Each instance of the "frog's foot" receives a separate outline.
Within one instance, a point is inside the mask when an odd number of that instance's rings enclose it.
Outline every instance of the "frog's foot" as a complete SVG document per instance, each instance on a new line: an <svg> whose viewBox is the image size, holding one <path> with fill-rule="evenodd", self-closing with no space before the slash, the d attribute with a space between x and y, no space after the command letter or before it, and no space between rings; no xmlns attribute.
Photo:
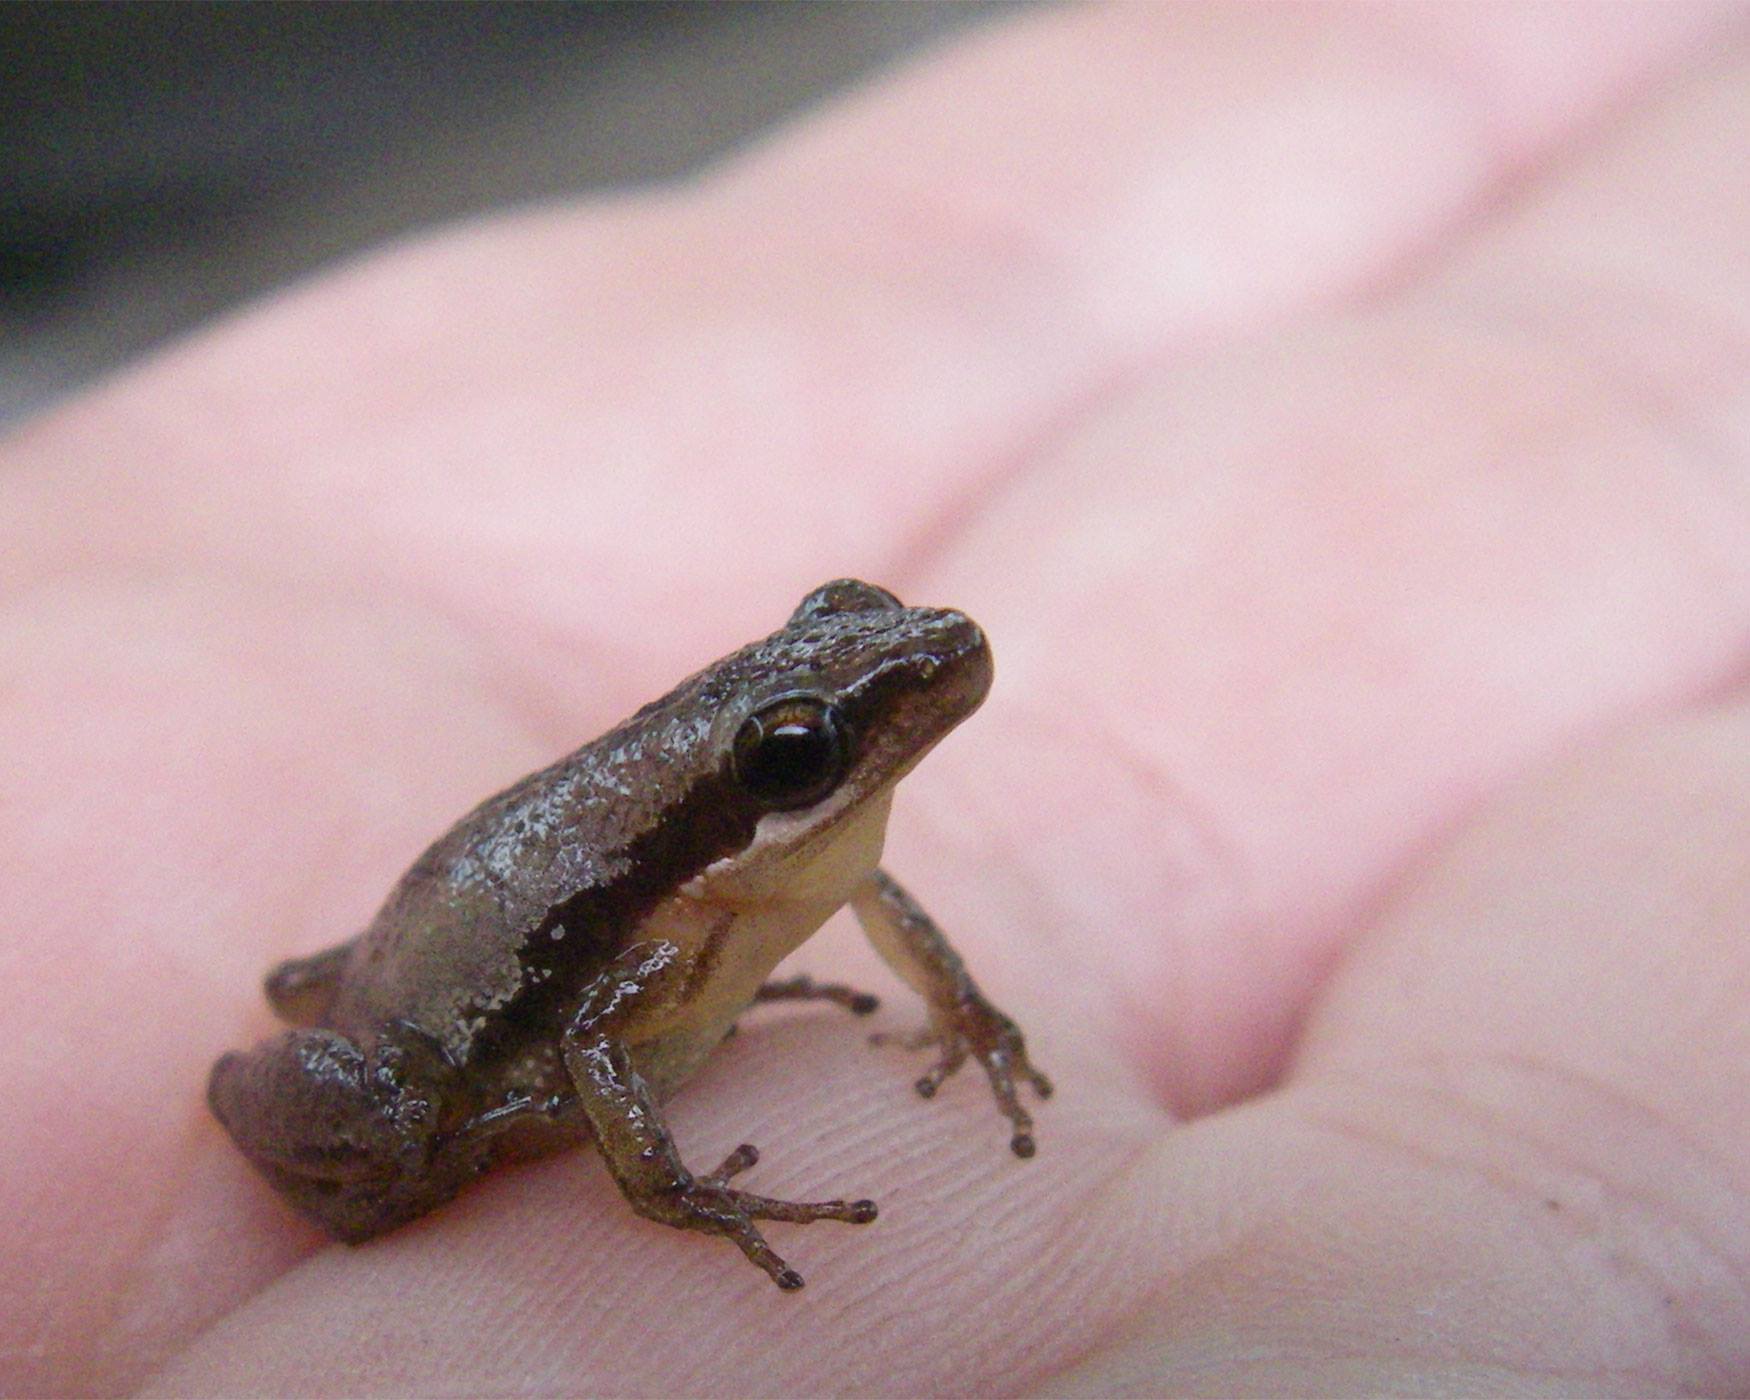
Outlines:
<svg viewBox="0 0 1750 1400"><path fill-rule="evenodd" d="M312 956L288 960L275 967L265 979L264 990L267 1000L280 1019L294 1026L313 1026L326 1015L336 996L354 947L355 940L329 948Z"/></svg>
<svg viewBox="0 0 1750 1400"><path fill-rule="evenodd" d="M856 1015L868 1015L878 1008L879 1002L877 997L838 983L818 983L806 975L767 982L756 991L755 1001L798 1000L827 1000L842 1006Z"/></svg>
<svg viewBox="0 0 1750 1400"><path fill-rule="evenodd" d="M972 1056L983 1066L998 1105L1012 1125L1011 1149L1018 1157L1029 1158L1036 1153L1031 1117L1019 1101L1017 1078L1027 1081L1042 1100L1053 1093L1053 1083L1028 1059L1023 1036L1016 1024L975 991L963 993L952 1006L933 1008L930 1028L909 1036L878 1035L870 1038L877 1043L898 1043L910 1051L937 1045L941 1051L935 1064L914 1083L918 1095L931 1099L943 1083Z"/></svg>
<svg viewBox="0 0 1750 1400"><path fill-rule="evenodd" d="M937 1063L915 1083L918 1093L927 1098L972 1055L983 1065L1001 1110L1013 1125L1011 1148L1023 1159L1035 1154L1031 1117L1020 1105L1015 1079L1025 1079L1042 1099L1052 1092L1051 1082L1029 1062L1020 1029L985 998L935 922L897 881L879 868L851 899L852 908L879 952L925 998L930 1010L930 1030L906 1043L910 1049L937 1044L941 1052Z"/></svg>
<svg viewBox="0 0 1750 1400"><path fill-rule="evenodd" d="M770 1247L753 1222L760 1218L800 1224L827 1219L859 1224L875 1220L878 1206L870 1200L803 1203L778 1200L735 1189L727 1183L760 1160L756 1147L742 1143L713 1172L698 1178L683 1178L653 1199L634 1203L640 1213L669 1225L728 1237L782 1289L801 1289L805 1280Z"/></svg>

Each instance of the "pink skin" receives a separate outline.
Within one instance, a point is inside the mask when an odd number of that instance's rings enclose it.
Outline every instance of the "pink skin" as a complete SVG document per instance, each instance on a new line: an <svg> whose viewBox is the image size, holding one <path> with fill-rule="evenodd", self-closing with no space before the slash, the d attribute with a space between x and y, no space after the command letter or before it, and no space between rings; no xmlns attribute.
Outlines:
<svg viewBox="0 0 1750 1400"><path fill-rule="evenodd" d="M1521 1389L1629 1394L1750 1388L1750 217L1744 182L1750 56L1731 15L1661 7L1061 11L990 26L675 194L501 218L389 250L250 311L65 406L0 446L0 1012L7 1026L0 1387L8 1391L572 1391L581 1393ZM772 1232L812 1285L788 1299L726 1249L634 1218L587 1156L508 1173L367 1250L326 1246L266 1193L203 1110L205 1066L268 1027L259 975L356 927L421 844L479 796L610 723L686 670L775 624L810 585L848 572L972 612L994 637L1000 681L987 709L906 784L889 853L1061 1085L1021 1165L970 1074L924 1105L906 1087L920 1067L828 1016L763 1012L674 1103L681 1148L701 1168L747 1137L765 1149L750 1190L878 1197L879 1224ZM870 953L837 927L804 954L811 971L875 981Z"/></svg>

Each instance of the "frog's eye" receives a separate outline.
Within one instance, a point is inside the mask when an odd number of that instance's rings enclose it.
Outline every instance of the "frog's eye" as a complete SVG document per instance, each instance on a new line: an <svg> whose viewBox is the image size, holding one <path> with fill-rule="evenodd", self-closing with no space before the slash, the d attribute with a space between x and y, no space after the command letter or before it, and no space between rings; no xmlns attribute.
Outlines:
<svg viewBox="0 0 1750 1400"><path fill-rule="evenodd" d="M745 720L733 741L733 766L736 779L749 794L775 811L809 806L827 796L837 785L848 764L848 746L840 717L833 707L813 697L788 697L769 704Z"/></svg>
<svg viewBox="0 0 1750 1400"><path fill-rule="evenodd" d="M839 579L820 586L804 598L790 618L790 626L839 614L872 611L897 611L903 608L898 599L887 590L853 579Z"/></svg>

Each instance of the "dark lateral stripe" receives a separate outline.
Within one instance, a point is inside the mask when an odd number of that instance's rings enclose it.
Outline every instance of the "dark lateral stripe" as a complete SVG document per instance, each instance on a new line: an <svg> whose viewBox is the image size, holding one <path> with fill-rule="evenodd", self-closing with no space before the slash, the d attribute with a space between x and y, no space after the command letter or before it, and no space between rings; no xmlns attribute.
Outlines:
<svg viewBox="0 0 1750 1400"><path fill-rule="evenodd" d="M614 854L613 866L625 872L610 881L581 889L551 909L519 953L522 986L512 999L492 1013L470 1050L470 1062L483 1065L516 1055L530 1039L550 1040L605 963L631 943L657 903L718 860L737 854L751 844L761 811L724 775L715 772L702 776L639 837ZM565 936L554 940L552 932L562 926Z"/></svg>

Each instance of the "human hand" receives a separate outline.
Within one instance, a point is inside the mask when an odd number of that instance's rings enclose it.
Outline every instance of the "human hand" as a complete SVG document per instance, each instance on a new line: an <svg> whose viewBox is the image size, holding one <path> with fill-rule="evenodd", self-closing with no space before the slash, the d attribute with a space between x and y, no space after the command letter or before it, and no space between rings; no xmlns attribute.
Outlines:
<svg viewBox="0 0 1750 1400"><path fill-rule="evenodd" d="M1741 688L1750 622L1745 393L1750 224L1742 157L1750 72L1739 36L1686 9L1262 11L1170 7L1044 13L983 33L676 194L509 217L387 252L256 310L88 395L11 439L0 458L0 898L6 906L8 1391L333 1392L826 1393L1744 1389L1750 1379L1750 715ZM204 1111L206 1066L267 1030L261 973L357 928L421 845L479 797L588 737L717 653L775 625L807 587L846 572L973 613L994 639L997 692L904 787L888 853L1059 1084L1024 1165L971 1077L920 1104L909 1065L831 1016L756 1017L672 1105L682 1151L704 1166L746 1136L766 1148L751 1190L880 1199L878 1225L772 1233L812 1286L785 1298L725 1246L634 1219L587 1153L495 1175L440 1212L360 1251L323 1244L259 1183ZM872 955L840 928L803 950L811 970L873 984Z"/></svg>

